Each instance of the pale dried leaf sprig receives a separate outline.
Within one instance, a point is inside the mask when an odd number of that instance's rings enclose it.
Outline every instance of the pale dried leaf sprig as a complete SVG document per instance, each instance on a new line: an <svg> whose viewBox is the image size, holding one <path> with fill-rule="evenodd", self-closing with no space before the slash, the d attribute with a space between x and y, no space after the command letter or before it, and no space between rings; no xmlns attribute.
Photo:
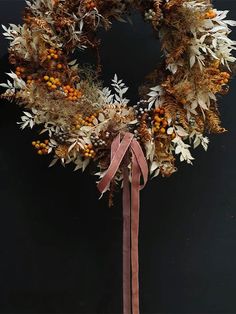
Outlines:
<svg viewBox="0 0 236 314"><path fill-rule="evenodd" d="M189 164L192 164L192 162L194 159L191 154L189 148L191 147L190 145L185 143L180 136L177 135L172 141L172 142L174 145L175 154L178 155L180 155L180 160L181 162L185 161Z"/></svg>
<svg viewBox="0 0 236 314"><path fill-rule="evenodd" d="M126 87L122 80L119 80L117 75L116 73L112 81L112 85L115 91L114 97L113 99L113 103L124 104L126 104L125 105L129 103L129 99L125 98L124 96L128 90L128 87Z"/></svg>
<svg viewBox="0 0 236 314"><path fill-rule="evenodd" d="M151 109L154 104L155 109L156 108L161 107L162 103L163 105L163 101L162 97L164 93L163 88L161 86L157 85L157 86L151 88L151 91L148 93L149 99L148 98L149 105L148 109Z"/></svg>
<svg viewBox="0 0 236 314"><path fill-rule="evenodd" d="M8 92L9 91L14 93L18 90L27 88L26 87L26 84L24 80L18 77L15 73L11 71L10 73L6 73L13 81L14 82L9 82L11 81L7 80L7 83L1 83L0 86L6 88Z"/></svg>
<svg viewBox="0 0 236 314"><path fill-rule="evenodd" d="M21 121L16 123L19 124L21 129L23 130L24 129L28 127L32 129L35 125L36 124L35 119L37 112L37 111L38 110L34 109L33 108L32 113L24 111L24 115L21 117Z"/></svg>

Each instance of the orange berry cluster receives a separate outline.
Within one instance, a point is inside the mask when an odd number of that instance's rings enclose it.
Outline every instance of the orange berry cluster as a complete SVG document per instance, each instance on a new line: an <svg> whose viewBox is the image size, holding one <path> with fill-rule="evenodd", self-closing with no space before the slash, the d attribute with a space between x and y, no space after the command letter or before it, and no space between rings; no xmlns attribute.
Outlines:
<svg viewBox="0 0 236 314"><path fill-rule="evenodd" d="M226 72L219 72L219 74L215 75L212 80L213 85L211 84L210 83L210 87L212 87L212 91L215 93L219 92L220 93L227 93L229 80L230 78L230 74Z"/></svg>
<svg viewBox="0 0 236 314"><path fill-rule="evenodd" d="M24 77L25 76L24 71L25 73L25 67L17 66L16 69L16 75L19 77Z"/></svg>
<svg viewBox="0 0 236 314"><path fill-rule="evenodd" d="M227 72L220 72L218 78L218 83L222 85L227 84L228 84L230 78L230 74Z"/></svg>
<svg viewBox="0 0 236 314"><path fill-rule="evenodd" d="M220 92L220 94L225 87L227 88L227 83L228 85L231 76L230 73L223 71L222 72L219 68L220 63L218 60L212 64L212 66L207 69L206 76L206 80L209 87L212 92L216 94L216 93Z"/></svg>
<svg viewBox="0 0 236 314"><path fill-rule="evenodd" d="M84 149L83 152L83 156L86 158L94 158L96 154L94 150L93 149L93 145L89 144L86 144Z"/></svg>
<svg viewBox="0 0 236 314"><path fill-rule="evenodd" d="M154 133L158 133L165 134L168 126L168 123L165 117L165 112L164 108L157 108L154 110L153 125L153 131Z"/></svg>
<svg viewBox="0 0 236 314"><path fill-rule="evenodd" d="M84 119L84 125L87 126L93 126L94 125L93 122L94 120L97 116L97 114L95 113L89 116Z"/></svg>
<svg viewBox="0 0 236 314"><path fill-rule="evenodd" d="M38 139L38 141L34 141L32 142L32 146L37 150L37 154L40 155L46 155L48 154L49 146L48 147L49 142L48 140L44 140L44 142L40 142Z"/></svg>
<svg viewBox="0 0 236 314"><path fill-rule="evenodd" d="M80 98L82 97L82 93L81 91L74 88L69 85L67 85L62 87L64 92L67 99L71 101L76 101Z"/></svg>
<svg viewBox="0 0 236 314"><path fill-rule="evenodd" d="M87 10L94 10L92 9L96 8L96 4L95 1L91 0L87 0L85 4Z"/></svg>
<svg viewBox="0 0 236 314"><path fill-rule="evenodd" d="M207 18L212 19L216 17L217 15L215 11L211 9L212 10L210 10L205 14L205 18Z"/></svg>
<svg viewBox="0 0 236 314"><path fill-rule="evenodd" d="M51 77L50 77L46 75L44 77L44 81L45 81L47 86L52 90L54 90L58 88L62 85L60 80L59 78Z"/></svg>
<svg viewBox="0 0 236 314"><path fill-rule="evenodd" d="M33 76L32 75L28 75L26 72L26 68L25 67L17 66L16 69L16 75L19 77L24 78L22 79L26 80L26 83L29 84L30 84L36 81L40 81L40 79L36 78L37 79L33 78Z"/></svg>
<svg viewBox="0 0 236 314"><path fill-rule="evenodd" d="M50 60L58 60L61 54L61 51L60 50L52 49L48 49L47 54L47 59Z"/></svg>
<svg viewBox="0 0 236 314"><path fill-rule="evenodd" d="M76 129L80 129L83 126L94 126L93 122L95 118L96 118L98 114L96 113L93 114L87 117L83 118L82 115L78 114L76 117Z"/></svg>
<svg viewBox="0 0 236 314"><path fill-rule="evenodd" d="M34 82L35 81L31 75L30 75L28 76L27 77L27 84L30 84Z"/></svg>
<svg viewBox="0 0 236 314"><path fill-rule="evenodd" d="M65 67L61 60L62 60L62 52L61 50L49 49L47 51L47 60L50 61L49 66L48 64L49 69L57 70L61 70L65 68Z"/></svg>

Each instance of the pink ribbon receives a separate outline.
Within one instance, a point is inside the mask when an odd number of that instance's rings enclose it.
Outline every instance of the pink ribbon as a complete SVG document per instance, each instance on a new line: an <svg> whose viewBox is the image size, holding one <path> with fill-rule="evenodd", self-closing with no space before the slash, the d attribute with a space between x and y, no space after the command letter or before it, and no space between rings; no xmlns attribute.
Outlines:
<svg viewBox="0 0 236 314"><path fill-rule="evenodd" d="M123 160L122 170L124 179L123 182L123 314L139 314L139 273L138 250L139 222L139 216L140 200L139 202L140 191L146 185L148 178L148 166L142 149L133 134L127 132L123 136L122 141L120 133L113 141L111 148L111 163L105 175L98 184L98 188L101 193L104 193L109 188L110 184L120 167ZM128 167L130 156L131 153L131 198L130 195L129 171ZM143 179L143 185L140 185L141 175Z"/></svg>

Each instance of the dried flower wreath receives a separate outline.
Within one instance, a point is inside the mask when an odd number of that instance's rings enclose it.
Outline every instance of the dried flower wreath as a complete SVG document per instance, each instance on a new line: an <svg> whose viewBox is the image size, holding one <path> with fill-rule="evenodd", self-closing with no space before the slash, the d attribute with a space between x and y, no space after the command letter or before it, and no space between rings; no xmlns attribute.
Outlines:
<svg viewBox="0 0 236 314"><path fill-rule="evenodd" d="M75 170L86 168L92 160L98 168L97 174L101 180L98 186L102 194L109 189L111 197L118 183L123 182L124 194L124 238L123 265L124 313L139 313L138 288L138 222L140 179L142 174L145 184L149 174L151 178L158 175L169 176L176 171L175 156L179 156L180 160L192 164L193 158L190 152L191 145L195 148L201 144L206 151L210 140L204 134L208 132L219 133L225 132L220 120L216 95L228 93L228 84L231 77L231 66L236 60L232 55L236 42L228 38L230 31L229 26L236 26L236 22L225 19L228 11L219 11L213 8L210 0L75 0L71 1L59 0L28 0L24 16L24 24L18 26L10 24L9 28L3 26L5 37L10 40L9 59L15 70L8 74L13 81L8 81L0 86L8 88L1 98L13 99L26 108L19 124L22 128L38 126L41 132L47 134L47 139L43 141L34 141L32 144L39 155L55 154L51 166L59 160L64 164L75 163ZM113 20L123 21L132 8L137 8L159 36L164 54L164 59L160 67L147 76L143 85L140 89L140 101L133 107L128 105L129 100L124 96L128 89L123 82L115 75L111 85L114 91L103 86L99 79L101 68L99 56L99 39L96 32L99 27L109 29ZM72 54L76 49L83 50L87 48L96 49L98 58L97 68L93 70L78 64L76 59L72 61ZM132 213L130 208L129 183L130 179L132 187L131 195ZM132 267L132 282L130 282L130 254Z"/></svg>

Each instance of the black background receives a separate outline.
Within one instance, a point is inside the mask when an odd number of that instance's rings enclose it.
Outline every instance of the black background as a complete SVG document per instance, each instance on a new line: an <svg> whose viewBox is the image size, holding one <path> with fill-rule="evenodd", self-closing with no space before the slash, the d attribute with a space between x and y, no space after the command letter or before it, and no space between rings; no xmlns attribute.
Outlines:
<svg viewBox="0 0 236 314"><path fill-rule="evenodd" d="M31 147L31 142L38 135L30 131L20 131L16 123L20 118L21 112L16 105L1 101L0 109L0 301L0 313L121 313L122 309L122 211L119 193L115 208L109 209L105 199L99 201L94 178L88 174L74 173L70 167L64 169L60 165L48 169L50 158L36 156ZM194 166L180 165L179 172L168 179L159 179L151 181L141 195L140 254L140 288L141 313L236 313L236 188L235 183L236 125L235 86L233 81L230 94L220 101L223 122L229 132L223 135L210 137L211 145L207 154L200 149L193 153L196 158ZM137 88L143 77L157 64L161 54L158 43L154 38L150 26L144 23L139 15L134 14L134 25L115 23L111 32L102 33L103 45L101 50L103 66L103 79L107 83L115 73L124 78L130 89L129 95L134 102L137 98ZM0 22L4 24L11 22L18 24L25 1L6 1L0 0ZM3 73L9 70L6 53L6 44L1 36L1 83L5 77ZM214 1L218 9L231 9L231 17L235 17L236 4L234 0Z"/></svg>

